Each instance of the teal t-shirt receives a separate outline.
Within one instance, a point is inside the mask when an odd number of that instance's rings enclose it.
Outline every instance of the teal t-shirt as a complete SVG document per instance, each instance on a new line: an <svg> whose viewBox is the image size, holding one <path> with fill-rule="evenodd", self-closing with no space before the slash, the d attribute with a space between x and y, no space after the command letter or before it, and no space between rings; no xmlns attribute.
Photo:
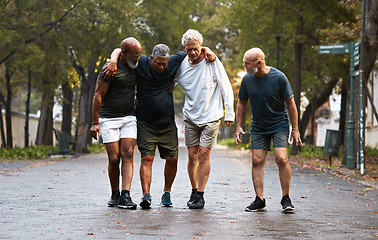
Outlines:
<svg viewBox="0 0 378 240"><path fill-rule="evenodd" d="M106 83L110 83L108 89L102 100L100 115L101 118L105 118L122 117L126 116L135 115L135 110L134 101L136 81L136 70L124 65L121 61L117 61L117 72L113 76L106 80L102 75L102 69L98 75L98 79ZM104 67L109 64L107 63Z"/></svg>
<svg viewBox="0 0 378 240"><path fill-rule="evenodd" d="M289 99L294 96L289 82L285 74L274 68L272 66L268 74L262 78L255 77L255 74L249 74L245 75L242 81L238 96L242 100L250 100L252 112L251 134L270 134L272 133L289 131L289 119L286 107L285 100Z"/></svg>

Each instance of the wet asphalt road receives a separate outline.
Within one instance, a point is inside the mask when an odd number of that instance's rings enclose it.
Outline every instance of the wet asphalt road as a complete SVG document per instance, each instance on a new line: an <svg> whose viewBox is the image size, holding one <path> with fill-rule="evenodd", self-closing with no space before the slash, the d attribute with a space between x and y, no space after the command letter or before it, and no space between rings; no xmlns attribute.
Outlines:
<svg viewBox="0 0 378 240"><path fill-rule="evenodd" d="M185 147L180 147L179 166L178 173L172 191L173 208L166 208L159 206L163 185L163 167L164 161L159 158L155 159L153 167L153 182L151 187L152 209L143 211L138 205L138 210L127 210L107 207L110 191L107 174L107 162L105 153L88 155L64 160L53 160L49 162L36 162L31 166L15 170L3 165L0 171L0 239L378 239L377 223L378 219L378 192L362 184L331 175L327 173L308 169L301 169L292 164L292 174L291 197L296 210L295 214L282 214L280 205L281 193L277 168L272 159L268 160L265 170L265 193L268 211L256 213L245 212L244 208L254 199L251 177L251 167L250 152L246 150L234 150L217 146L212 150L211 159L212 169L205 193L206 208L199 210L191 210L186 207L191 188L186 170L187 153ZM134 175L131 193L134 202L139 203L142 194L139 177L140 154L136 149L134 161Z"/></svg>

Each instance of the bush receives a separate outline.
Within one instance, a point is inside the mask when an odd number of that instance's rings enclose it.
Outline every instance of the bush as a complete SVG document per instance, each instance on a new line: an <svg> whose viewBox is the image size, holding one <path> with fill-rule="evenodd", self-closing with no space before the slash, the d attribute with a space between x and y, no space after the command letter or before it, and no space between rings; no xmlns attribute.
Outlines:
<svg viewBox="0 0 378 240"><path fill-rule="evenodd" d="M232 148L243 148L250 149L250 143L246 144L239 143L239 145L236 145L235 139L234 138L230 138L228 139L224 139L218 140L218 142L217 143L221 145L225 145Z"/></svg>
<svg viewBox="0 0 378 240"><path fill-rule="evenodd" d="M95 144L91 144L88 146L88 150L91 152L89 153L95 153L105 151L105 146L104 144L94 143Z"/></svg>
<svg viewBox="0 0 378 240"><path fill-rule="evenodd" d="M30 146L32 147L24 148L16 148L10 149L4 148L0 150L0 159L23 159L27 160L38 159L43 159L48 158L48 154L54 152L55 152L59 149L55 146Z"/></svg>

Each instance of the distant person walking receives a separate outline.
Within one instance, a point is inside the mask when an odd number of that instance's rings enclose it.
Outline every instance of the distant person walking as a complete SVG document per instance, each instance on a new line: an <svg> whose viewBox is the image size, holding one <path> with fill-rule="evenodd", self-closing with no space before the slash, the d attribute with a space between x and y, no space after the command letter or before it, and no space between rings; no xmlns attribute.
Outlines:
<svg viewBox="0 0 378 240"><path fill-rule="evenodd" d="M242 128L242 124L245 117L247 102L249 98L252 111L251 136L252 160L252 179L256 195L255 199L245 210L250 212L263 211L267 209L264 197L264 166L267 153L271 147L271 143L273 140L274 153L274 157L278 166L282 192L282 197L281 204L284 212L290 212L294 211L294 207L289 196L289 192L291 176L291 169L288 159L289 117L292 127L292 131L290 135L290 141L294 138L294 143L298 146L302 146L298 125L298 116L293 94L291 87L287 78L282 72L265 64L265 54L260 48L253 48L245 52L243 60L243 65L247 73L243 78L238 96L237 111L236 142L238 145L241 141L241 134L246 134Z"/></svg>
<svg viewBox="0 0 378 240"><path fill-rule="evenodd" d="M197 30L189 29L183 35L182 40L182 44L187 55L177 72L175 81L179 83L185 91L186 95L183 111L184 115L184 125L185 143L188 149L188 173L193 191L187 204L190 209L201 209L205 206L204 193L205 187L209 177L210 171L210 152L216 141L218 131L221 119L224 115L225 125L228 127L233 124L235 117L233 105L234 103L233 91L227 75L223 65L218 58L213 62L206 62L202 51L203 37ZM225 115L223 111L222 94L224 99L225 111Z"/></svg>
<svg viewBox="0 0 378 240"><path fill-rule="evenodd" d="M136 121L134 103L136 79L136 67L142 52L142 46L135 38L129 37L122 41L121 46L121 53L120 60L117 64L117 71L114 76L107 79L103 77L102 71L99 73L95 93L93 98L92 117L92 125L90 129L90 136L95 139L101 133L108 157L108 172L112 193L108 206L129 209L136 209L136 204L132 202L130 195L130 191L133 174L133 157L137 134L137 125ZM120 174L122 179L122 192L119 191L119 182ZM122 162L121 166L121 170L119 169L120 161Z"/></svg>

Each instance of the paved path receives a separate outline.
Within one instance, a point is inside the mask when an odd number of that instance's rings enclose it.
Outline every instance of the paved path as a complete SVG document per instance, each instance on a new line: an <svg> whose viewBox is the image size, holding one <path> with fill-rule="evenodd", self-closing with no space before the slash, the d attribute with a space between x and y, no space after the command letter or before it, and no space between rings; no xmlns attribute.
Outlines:
<svg viewBox="0 0 378 240"><path fill-rule="evenodd" d="M212 166L210 178L205 191L206 208L199 210L190 210L185 206L190 194L190 186L186 171L187 153L185 147L180 147L179 170L172 191L173 208L166 208L159 206L163 185L163 161L159 158L155 160L153 168L152 199L152 210L127 210L115 208L108 208L106 204L110 196L110 188L108 183L106 154L92 154L70 159L34 163L32 167L22 168L18 170L0 169L0 239L378 239L377 222L378 222L377 191L359 183L345 180L327 173L293 167L292 178L291 197L296 208L295 214L283 214L279 203L281 196L277 167L270 158L265 169L265 194L268 208L267 212L255 213L245 212L244 208L255 199L251 181L251 164L249 151L237 150L217 146L212 150L211 160ZM139 203L142 194L139 179L139 169L140 155L136 149L133 181L131 195L134 201Z"/></svg>

